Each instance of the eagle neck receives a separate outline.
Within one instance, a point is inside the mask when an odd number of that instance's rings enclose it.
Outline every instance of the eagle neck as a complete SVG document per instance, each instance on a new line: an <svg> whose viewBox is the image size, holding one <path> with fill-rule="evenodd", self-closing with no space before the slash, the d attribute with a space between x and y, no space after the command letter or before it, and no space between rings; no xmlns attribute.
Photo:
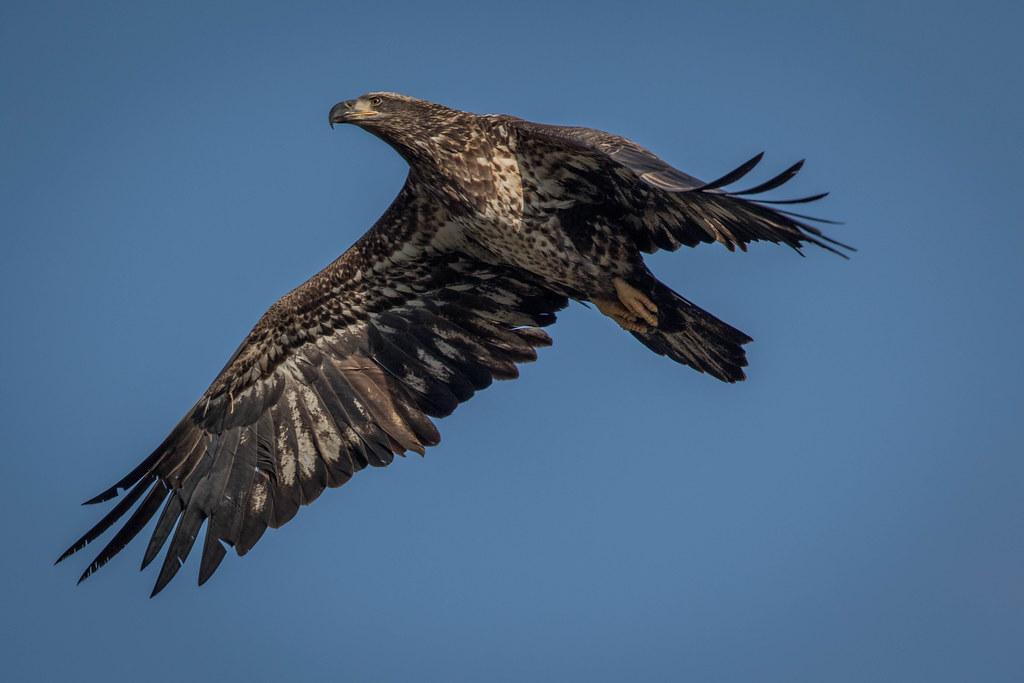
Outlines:
<svg viewBox="0 0 1024 683"><path fill-rule="evenodd" d="M480 124L476 117L462 112L451 112L458 115L423 123L414 130L406 130L398 134L388 131L380 131L374 133L397 151L409 165L411 174L420 181L436 188L446 188L459 194L458 190L475 181L475 176L482 172L478 158L489 156L490 142L486 128Z"/></svg>

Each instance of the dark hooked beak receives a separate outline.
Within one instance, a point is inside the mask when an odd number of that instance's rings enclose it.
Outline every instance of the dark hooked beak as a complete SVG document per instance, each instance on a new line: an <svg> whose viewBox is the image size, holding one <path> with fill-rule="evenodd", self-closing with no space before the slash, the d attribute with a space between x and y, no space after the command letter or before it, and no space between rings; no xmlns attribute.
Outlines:
<svg viewBox="0 0 1024 683"><path fill-rule="evenodd" d="M350 123L359 119L376 116L378 113L368 106L365 102L357 100L347 100L338 103L332 107L329 113L329 125L333 128L335 124L339 124Z"/></svg>
<svg viewBox="0 0 1024 683"><path fill-rule="evenodd" d="M354 100L347 100L335 104L330 110L328 119L330 127L333 129L334 125L347 122L347 114L353 110Z"/></svg>

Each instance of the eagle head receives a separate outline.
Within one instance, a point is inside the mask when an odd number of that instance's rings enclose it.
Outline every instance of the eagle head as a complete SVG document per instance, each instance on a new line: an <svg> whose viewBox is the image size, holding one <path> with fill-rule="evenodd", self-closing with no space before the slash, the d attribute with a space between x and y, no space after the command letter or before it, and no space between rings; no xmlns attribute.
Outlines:
<svg viewBox="0 0 1024 683"><path fill-rule="evenodd" d="M354 99L339 102L331 108L328 119L331 127L335 124L354 124L382 139L396 149L411 162L415 158L430 154L431 140L437 133L446 131L468 114L431 102L400 94L387 92L371 92Z"/></svg>
<svg viewBox="0 0 1024 683"><path fill-rule="evenodd" d="M404 95L387 92L371 92L354 99L342 101L333 106L329 113L329 123L333 129L334 124L354 124L371 131L386 131L426 124L432 119L456 113L455 111L441 105Z"/></svg>

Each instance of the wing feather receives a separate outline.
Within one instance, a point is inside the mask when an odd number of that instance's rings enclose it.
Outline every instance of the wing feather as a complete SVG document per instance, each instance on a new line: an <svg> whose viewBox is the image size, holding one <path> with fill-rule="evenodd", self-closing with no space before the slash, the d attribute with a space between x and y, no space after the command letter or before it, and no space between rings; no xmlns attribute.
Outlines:
<svg viewBox="0 0 1024 683"><path fill-rule="evenodd" d="M500 268L431 246L439 213L409 183L375 227L332 265L275 304L254 328L200 400L153 455L93 501L107 500L126 488L130 492L95 526L60 556L64 559L100 536L145 495L142 502L82 576L89 576L125 547L163 506L143 558L143 568L168 546L152 594L157 594L177 575L205 525L198 582L210 579L232 546L240 556L250 551L268 527L280 527L327 488L343 485L365 466L386 466L406 450L422 453L441 439L430 417L444 417L494 380L517 377L517 363L535 360L536 348L549 345L551 339L537 327L551 324L568 300L524 272Z"/></svg>
<svg viewBox="0 0 1024 683"><path fill-rule="evenodd" d="M531 144L550 154L587 158L591 164L561 163L559 169L579 168L580 180L596 188L595 197L607 196L632 208L629 214L643 217L642 221L626 222L641 250L651 252L657 249L675 250L684 245L692 247L702 243L721 242L728 250L745 249L753 240L786 244L799 252L804 244L811 244L845 257L854 248L825 236L820 229L805 221L831 223L826 220L794 215L771 208L772 204L807 203L823 199L828 193L820 193L795 199L753 200L746 198L778 188L796 176L805 163L802 159L766 181L738 192L723 189L749 174L764 156L760 153L714 181L706 183L675 168L633 141L594 129L544 125L507 117L501 117L518 131L524 144Z"/></svg>

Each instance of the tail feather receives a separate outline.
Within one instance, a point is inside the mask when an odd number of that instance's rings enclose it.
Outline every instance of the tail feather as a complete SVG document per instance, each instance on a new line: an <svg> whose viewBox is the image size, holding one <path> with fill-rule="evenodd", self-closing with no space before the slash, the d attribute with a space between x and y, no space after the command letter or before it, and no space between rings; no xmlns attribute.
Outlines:
<svg viewBox="0 0 1024 683"><path fill-rule="evenodd" d="M751 337L713 316L655 279L649 296L658 307L659 327L643 332L632 332L633 336L654 352L691 367L703 373L707 373L722 381L731 383L744 380L746 376L743 369L747 364L746 356L742 346L752 341Z"/></svg>

